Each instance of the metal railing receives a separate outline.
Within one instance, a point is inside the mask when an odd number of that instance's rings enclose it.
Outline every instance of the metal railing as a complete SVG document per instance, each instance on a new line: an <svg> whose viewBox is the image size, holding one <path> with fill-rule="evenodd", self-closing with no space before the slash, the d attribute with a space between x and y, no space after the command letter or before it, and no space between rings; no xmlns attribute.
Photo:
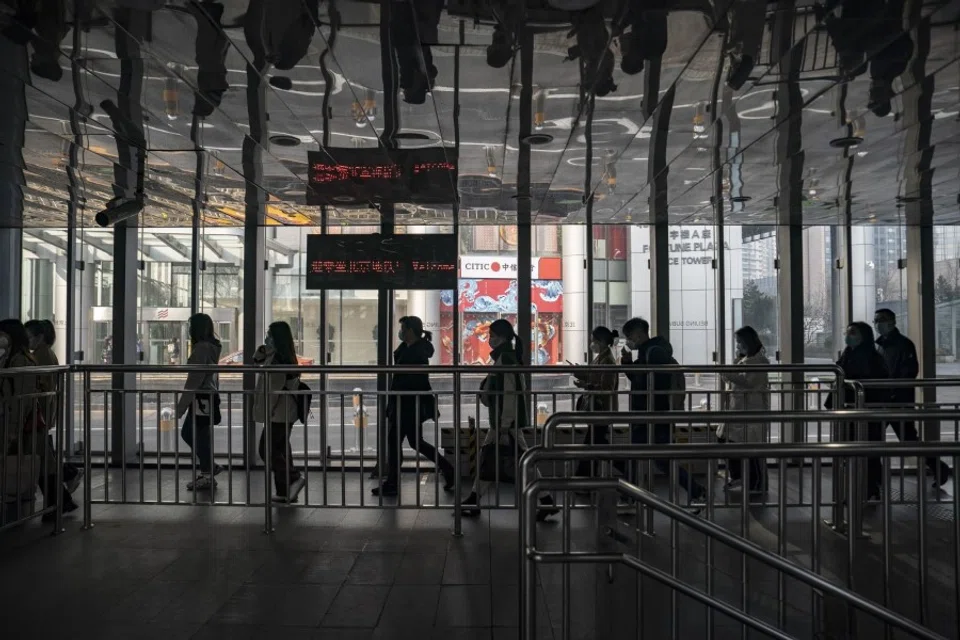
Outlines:
<svg viewBox="0 0 960 640"><path fill-rule="evenodd" d="M255 445L259 431L251 419L256 390L230 387L244 375L295 374L316 388L305 391L263 389L266 396L310 396L314 416L291 430L292 456L301 460L306 487L298 506L454 508L456 533L461 532L461 479L475 477L481 442L489 430L479 388L482 377L489 373L521 374L533 381L523 398L530 422L524 433L527 444L540 442L548 414L574 408L578 396L607 393L584 391L562 384L573 374L642 374L648 376L647 402L652 405L661 392L653 390L655 376L682 373L689 378L684 405L692 409L724 406L730 392L702 387L698 382L717 382L718 374L743 371L743 367L709 365L681 367L620 366L536 367L285 367L229 366L225 367L96 365L76 367L82 379L82 417L84 464L91 481L85 486L85 525L91 525L91 503L181 503L183 480L195 482L198 474L196 430L185 443L177 436L181 425L175 410L182 392L176 379L192 372L218 373L224 425L214 426L207 434L213 458L225 468L226 492L190 495L186 503L264 506L265 529L272 530L272 501L269 488L275 438L265 437L266 462L260 466ZM386 424L383 413L391 397L410 398L419 416L421 396L375 389L331 389L344 376L363 376L429 373L435 388L431 393L440 406L440 419L427 422L421 431L430 445L444 448L455 473L453 496L448 499L441 492L439 473L431 481L400 487L396 500L367 496L367 488L384 481ZM773 405L818 408L819 402L808 402L811 395L818 397L828 383L808 380L807 375L826 375L842 383L842 371L834 365L773 365L751 369L770 372ZM502 499L500 490L502 471L498 463L490 507L515 507L517 502ZM406 465L418 475L434 471L440 462L439 455ZM124 374L140 374L141 382L135 389L115 384ZM583 427L571 426L564 431L564 441L576 441ZM631 392L625 389L617 393L627 407ZM118 423L117 406L128 407ZM347 446L349 429L354 433L353 448ZM369 478L364 474L375 464L375 473ZM515 460L522 452L515 440ZM473 431L464 429L472 416ZM819 428L813 438L824 439Z"/></svg>
<svg viewBox="0 0 960 640"><path fill-rule="evenodd" d="M63 446L64 424L62 418L64 392L68 371L67 367L31 367L27 369L15 368L0 369L0 433L2 437L3 455L0 459L0 532L12 528L32 519L49 515L54 515L54 534L62 531L63 495ZM40 509L34 509L38 490L44 494L44 506Z"/></svg>
<svg viewBox="0 0 960 640"><path fill-rule="evenodd" d="M843 458L851 462L844 466L848 495L856 495L858 469L852 462L864 457L951 456L955 465L960 463L960 443L892 444L836 443L832 444L770 445L686 445L610 447L536 447L527 452L520 463L523 504L521 511L521 629L523 638L536 638L536 564L543 562L563 564L562 597L564 638L569 637L571 584L569 568L572 563L624 563L708 606L708 624L712 624L712 610L716 610L773 637L792 637L784 634L787 606L784 575L811 587L811 617L816 628L820 622L820 600L827 594L847 604L847 637L858 637L858 622L855 610L864 611L883 623L887 638L894 628L915 637L936 640L946 637L926 627L930 620L930 573L927 549L927 510L922 498L918 513L917 594L918 622L891 610L905 592L893 596L892 576L892 502L882 498L882 605L858 593L873 585L859 584L856 578L861 562L869 561L869 556L861 552L862 538L853 534L846 537L846 587L840 587L821 575L818 501L814 501L809 569L786 557L785 468L788 459L813 459L815 483L819 484L819 472L823 458ZM676 467L681 460L706 459L711 464L718 457L777 459L781 485L776 554L748 540L747 508L744 500L741 536L711 522L714 514L709 496L706 503L706 521L677 506L674 500L664 500L651 491L637 487L621 479L534 479L533 472L540 463L561 461L567 463L589 460L622 461L661 459L670 460L671 494L675 492ZM671 573L651 567L643 558L643 535L637 537L638 554L571 551L569 510L564 510L561 551L548 553L538 548L535 516L541 491L561 491L566 506L568 492L580 489L616 489L650 509L670 518ZM678 522L707 536L707 571L715 571L713 540L720 541L742 554L742 609L731 611L732 605L715 597L712 579L707 577L707 594L678 579ZM746 560L748 556L778 571L776 628L749 613ZM952 603L954 616L950 633L960 635L960 527L956 520L960 505L960 493L953 493L954 519L949 525L952 551ZM839 422L864 417L862 411L838 411L824 417ZM678 638L678 616L674 591L674 617L671 621L672 638ZM890 486L890 464L883 465L883 486ZM917 412L933 420L947 412ZM745 413L731 419L750 419Z"/></svg>

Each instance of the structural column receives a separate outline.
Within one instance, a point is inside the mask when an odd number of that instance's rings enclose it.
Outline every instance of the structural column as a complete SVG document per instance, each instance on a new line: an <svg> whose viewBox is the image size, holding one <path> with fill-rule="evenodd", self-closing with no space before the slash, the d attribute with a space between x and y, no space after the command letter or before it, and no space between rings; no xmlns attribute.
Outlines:
<svg viewBox="0 0 960 640"><path fill-rule="evenodd" d="M675 85L668 90L652 115L653 123L650 141L650 152L648 158L648 171L650 190L649 206L652 224L650 228L650 276L651 306L650 315L651 335L657 335L669 340L670 324L669 231L668 208L668 174L669 170L666 160L666 151L670 120L675 94Z"/></svg>
<svg viewBox="0 0 960 640"><path fill-rule="evenodd" d="M933 159L935 151L932 141L933 116L930 102L935 91L935 74L926 74L925 64L930 51L930 18L921 18L922 1L915 0L907 3L907 23L915 25L910 34L914 42L914 54L902 78L905 89L903 94L904 166L904 193L902 199L905 207L907 230L907 276L908 324L910 336L916 344L919 361L921 378L936 378L936 313L934 301L935 272L932 193ZM924 440L939 440L939 422L931 421L921 425ZM936 388L925 387L920 390L918 401L928 403L936 402Z"/></svg>
<svg viewBox="0 0 960 640"><path fill-rule="evenodd" d="M801 143L802 99L798 79L802 56L794 47L794 14L792 1L780 0L775 20L772 47L781 61L779 79L776 91L776 117L779 122L776 135L775 159L778 164L777 180L778 194L776 201L778 222L779 278L779 318L780 360L785 363L804 363L803 317L804 313L802 199L804 156ZM803 408L803 391L804 377L801 372L789 376L790 388L797 393L784 394L784 410ZM781 440L797 442L805 439L803 424L781 425Z"/></svg>
<svg viewBox="0 0 960 640"><path fill-rule="evenodd" d="M437 290L410 290L408 293L407 314L420 317L423 322L424 329L434 334L436 350L434 356L431 360L431 364L439 364L442 349L439 342L440 332L440 304L441 292ZM409 234L437 234L441 232L441 227L435 226L413 226L408 228Z"/></svg>
<svg viewBox="0 0 960 640"><path fill-rule="evenodd" d="M561 227L563 299L563 312L562 349L564 358L575 363L589 363L588 344L588 332L590 328L586 290L588 285L586 263L587 226L582 225L565 225Z"/></svg>
<svg viewBox="0 0 960 640"><path fill-rule="evenodd" d="M27 113L25 83L29 78L29 68L27 47L13 42L8 38L0 36L0 87L5 98L0 103L0 209L0 273L4 274L5 287L0 295L0 318L21 318L23 189L26 183L22 151L24 142Z"/></svg>

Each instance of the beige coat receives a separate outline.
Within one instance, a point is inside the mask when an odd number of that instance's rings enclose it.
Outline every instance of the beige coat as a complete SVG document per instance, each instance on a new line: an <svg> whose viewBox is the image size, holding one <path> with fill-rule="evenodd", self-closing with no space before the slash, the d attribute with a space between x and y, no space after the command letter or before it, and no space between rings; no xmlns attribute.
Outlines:
<svg viewBox="0 0 960 640"><path fill-rule="evenodd" d="M611 372L596 372L584 373L577 377L583 382L581 388L591 393L587 394L592 400L592 410L601 412L618 411L618 400L619 372L616 368L618 363L611 347L600 352L591 362L591 366L611 366Z"/></svg>
<svg viewBox="0 0 960 640"><path fill-rule="evenodd" d="M766 365L771 364L765 354L761 352L741 359L735 364L743 366L743 373L725 373L720 377L731 386L727 399L727 409L731 411L761 411L770 412L769 374L765 371L750 371L751 366ZM763 442L767 436L769 423L746 423L734 424L725 425L722 435L725 439L736 442Z"/></svg>
<svg viewBox="0 0 960 640"><path fill-rule="evenodd" d="M41 392L40 376L28 372L29 368L36 366L36 362L31 357L21 353L14 353L10 358L3 370L4 375L0 376L0 431L5 436L4 451L12 440L20 437L25 422L38 398L37 394ZM15 373L10 369L25 369Z"/></svg>
<svg viewBox="0 0 960 640"><path fill-rule="evenodd" d="M264 423L269 419L269 423L293 425L298 419L296 396L288 393L280 393L280 391L297 391L299 384L299 376L289 378L283 373L258 374L254 402L254 417L257 422ZM273 354L267 351L265 359L261 362L263 366L269 366L273 361ZM265 396L265 386L269 387L269 398ZM269 412L265 403L269 399Z"/></svg>

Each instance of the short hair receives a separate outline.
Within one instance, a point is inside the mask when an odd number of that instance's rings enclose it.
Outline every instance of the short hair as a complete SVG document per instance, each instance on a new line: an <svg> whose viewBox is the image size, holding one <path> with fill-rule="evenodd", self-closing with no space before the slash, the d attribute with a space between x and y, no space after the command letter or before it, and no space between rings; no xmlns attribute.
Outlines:
<svg viewBox="0 0 960 640"><path fill-rule="evenodd" d="M413 332L420 338L427 340L428 342L432 342L432 333L424 330L423 322L421 318L412 315L410 316L405 316L400 318L399 323L401 326Z"/></svg>
<svg viewBox="0 0 960 640"><path fill-rule="evenodd" d="M888 320L896 322L896 315L891 309L887 308L882 308L875 311L875 316L879 315L883 317Z"/></svg>
<svg viewBox="0 0 960 640"><path fill-rule="evenodd" d="M650 328L649 322L642 318L637 317L629 320L623 325L623 335L628 336L633 333L639 331L649 334Z"/></svg>
<svg viewBox="0 0 960 640"><path fill-rule="evenodd" d="M41 320L35 319L29 321L24 324L24 328L28 333L36 336L40 336L47 345L52 347L56 341L56 333L53 324L48 320Z"/></svg>

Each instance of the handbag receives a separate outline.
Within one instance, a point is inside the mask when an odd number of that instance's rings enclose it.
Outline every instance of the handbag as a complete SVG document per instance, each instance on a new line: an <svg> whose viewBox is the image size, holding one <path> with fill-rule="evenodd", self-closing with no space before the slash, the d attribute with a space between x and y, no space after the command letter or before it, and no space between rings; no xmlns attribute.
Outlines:
<svg viewBox="0 0 960 640"><path fill-rule="evenodd" d="M524 452L516 448L515 440L511 433L505 436L507 441L503 443L504 437L500 437L500 442L491 442L483 445L480 450L480 462L478 470L479 478L482 481L516 484L516 476L517 458ZM499 465L499 476L497 473Z"/></svg>
<svg viewBox="0 0 960 640"><path fill-rule="evenodd" d="M580 412L589 412L595 410L598 397L594 395L583 394L579 396L578 395L575 406L575 411Z"/></svg>

